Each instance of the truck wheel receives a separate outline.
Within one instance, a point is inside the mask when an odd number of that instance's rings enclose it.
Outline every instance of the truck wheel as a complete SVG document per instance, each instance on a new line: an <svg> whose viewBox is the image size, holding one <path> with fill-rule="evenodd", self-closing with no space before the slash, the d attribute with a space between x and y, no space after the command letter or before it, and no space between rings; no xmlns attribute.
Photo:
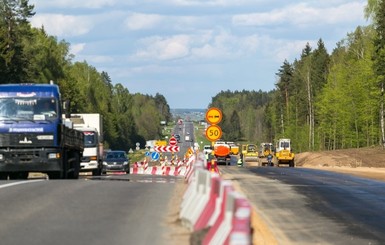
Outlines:
<svg viewBox="0 0 385 245"><path fill-rule="evenodd" d="M295 166L294 161L293 159L291 162L290 160L289 167L294 167Z"/></svg>
<svg viewBox="0 0 385 245"><path fill-rule="evenodd" d="M96 168L98 169L94 169L92 172L92 175L95 176L100 176L102 174L102 170L100 168Z"/></svg>
<svg viewBox="0 0 385 245"><path fill-rule="evenodd" d="M0 174L0 180L7 180L8 178L8 173L2 172Z"/></svg>
<svg viewBox="0 0 385 245"><path fill-rule="evenodd" d="M48 172L47 174L50 180L51 179L61 179L62 175L61 177L61 172L59 171L57 172Z"/></svg>
<svg viewBox="0 0 385 245"><path fill-rule="evenodd" d="M9 175L9 179L13 179L11 180L18 179L28 179L28 177L29 173L27 172L16 172L14 173L10 173Z"/></svg>
<svg viewBox="0 0 385 245"><path fill-rule="evenodd" d="M79 178L80 166L80 158L78 153L76 151L73 155L73 160L71 166L71 172L69 174L69 179L77 179Z"/></svg>

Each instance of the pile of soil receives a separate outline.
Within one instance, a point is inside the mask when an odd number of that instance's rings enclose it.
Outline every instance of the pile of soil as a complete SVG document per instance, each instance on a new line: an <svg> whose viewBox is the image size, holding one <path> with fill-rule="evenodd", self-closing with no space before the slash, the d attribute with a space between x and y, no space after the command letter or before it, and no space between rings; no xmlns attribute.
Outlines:
<svg viewBox="0 0 385 245"><path fill-rule="evenodd" d="M381 147L366 147L368 148L363 148L345 149L329 151L315 152L307 152L296 154L295 159L296 166L300 166L307 167L311 166L316 167L349 167L354 168L358 167L381 168L385 167L385 149Z"/></svg>
<svg viewBox="0 0 385 245"><path fill-rule="evenodd" d="M345 173L361 177L384 181L385 181L385 149L381 147L366 147L368 148L346 149L317 152L305 152L296 154L295 159L295 163L297 167L316 168L320 168L324 170L339 172Z"/></svg>

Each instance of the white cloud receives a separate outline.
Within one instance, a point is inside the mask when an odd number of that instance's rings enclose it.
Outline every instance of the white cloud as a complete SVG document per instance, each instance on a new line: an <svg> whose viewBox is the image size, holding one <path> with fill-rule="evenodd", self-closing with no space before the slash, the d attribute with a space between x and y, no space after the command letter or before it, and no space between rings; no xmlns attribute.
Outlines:
<svg viewBox="0 0 385 245"><path fill-rule="evenodd" d="M312 48L316 48L316 45L315 47L317 41L301 40L292 41L284 40L277 40L273 41L272 39L272 42L268 45L271 45L275 47L271 50L273 55L274 56L272 56L276 62L281 62L282 64L285 59L292 63L295 58L299 58L299 54L300 55L308 42Z"/></svg>
<svg viewBox="0 0 385 245"><path fill-rule="evenodd" d="M269 2L269 0L219 0L172 0L171 3L175 5L184 6L237 6L250 5L263 2Z"/></svg>
<svg viewBox="0 0 385 245"><path fill-rule="evenodd" d="M45 1L31 0L30 3L36 5L34 6L39 5L39 7L44 8L86 8L97 9L102 8L108 6L113 6L119 3L121 1L117 0L80 0L82 1L76 0L53 0Z"/></svg>
<svg viewBox="0 0 385 245"><path fill-rule="evenodd" d="M87 55L82 57L85 58L81 60L86 60L91 62L94 63L102 64L106 63L110 63L114 62L114 58L110 56L96 55Z"/></svg>
<svg viewBox="0 0 385 245"><path fill-rule="evenodd" d="M363 19L363 9L365 4L361 2L351 2L334 7L322 8L317 8L309 6L307 3L301 3L283 8L279 9L275 9L269 12L261 13L244 14L236 15L232 18L232 23L236 26L269 26L288 23L296 25L307 26L312 26L316 24L334 24L354 21Z"/></svg>
<svg viewBox="0 0 385 245"><path fill-rule="evenodd" d="M87 33L93 28L93 24L89 18L81 16L76 16L57 14L40 14L33 17L31 21L31 26L39 28L44 26L44 29L51 35L63 37L68 37L82 35Z"/></svg>
<svg viewBox="0 0 385 245"><path fill-rule="evenodd" d="M140 59L161 60L168 60L181 58L187 56L189 53L189 46L190 40L189 36L185 35L178 35L170 37L154 37L143 39L141 42L145 47L141 49L134 55L133 59Z"/></svg>
<svg viewBox="0 0 385 245"><path fill-rule="evenodd" d="M162 16L154 14L150 14L132 13L126 18L125 23L129 30L137 30L148 29L152 28L157 25L159 25L163 18Z"/></svg>
<svg viewBox="0 0 385 245"><path fill-rule="evenodd" d="M86 44L84 43L80 43L76 44L72 44L70 47L70 53L76 56L83 50L84 50L84 48Z"/></svg>

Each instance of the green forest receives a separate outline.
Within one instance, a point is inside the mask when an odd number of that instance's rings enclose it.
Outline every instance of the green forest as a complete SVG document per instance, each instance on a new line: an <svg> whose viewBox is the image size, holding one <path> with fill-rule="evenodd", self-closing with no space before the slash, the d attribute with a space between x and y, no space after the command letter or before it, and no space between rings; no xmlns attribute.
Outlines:
<svg viewBox="0 0 385 245"><path fill-rule="evenodd" d="M73 62L74 57L69 52L70 44L46 33L44 27L38 28L32 28L28 20L35 14L33 5L28 4L28 0L8 0L0 2L0 84L13 83L48 83L52 81L60 86L62 98L70 100L72 113L99 113L103 116L105 148L128 150L135 147L137 141L144 147L146 139L156 139L161 137L162 131L160 121L168 121L172 120L169 106L164 96L160 94L153 96L136 93L132 95L128 89L118 83L114 85L107 72L100 72L85 62Z"/></svg>
<svg viewBox="0 0 385 245"><path fill-rule="evenodd" d="M228 141L257 143L264 142L273 142L280 138L291 138L295 152L322 150L329 150L383 145L385 141L384 122L385 43L385 0L368 0L364 15L372 23L367 26L359 26L336 44L335 48L331 51L326 50L323 40L319 39L316 47L305 45L298 59L292 61L284 60L276 73L277 79L274 91L222 91L212 97L209 107L219 107L223 113L223 119L220 125L223 131L223 138ZM133 94L121 84L111 81L109 74L89 65L87 61L74 62L74 56L69 52L70 44L46 33L43 25L40 29L31 27L29 19L35 15L34 8L27 0L2 0L0 4L0 83L48 83L52 81L59 85L63 99L71 100L71 109L73 113L101 113L104 119L104 136L106 148L129 150L138 142L143 146L146 140L162 138L161 121L171 122L173 119L166 98L162 95Z"/></svg>
<svg viewBox="0 0 385 245"><path fill-rule="evenodd" d="M329 54L321 37L318 41L316 48L306 44L298 58L292 62L284 60L277 72L277 80L274 91L267 92L259 91L222 91L212 99L210 106L218 107L222 110L224 115L221 124L223 136L226 140L256 143L267 142L274 142L280 138L291 138L295 152L366 147L384 145L384 93L385 71L385 1L369 0L364 13L366 18L372 22L369 26L359 26L336 44L335 48Z"/></svg>

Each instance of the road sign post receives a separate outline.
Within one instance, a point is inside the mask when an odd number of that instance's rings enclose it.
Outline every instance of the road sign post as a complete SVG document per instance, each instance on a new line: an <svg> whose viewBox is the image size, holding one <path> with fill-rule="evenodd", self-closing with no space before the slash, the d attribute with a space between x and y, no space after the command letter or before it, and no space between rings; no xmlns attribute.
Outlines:
<svg viewBox="0 0 385 245"><path fill-rule="evenodd" d="M210 125L206 130L206 138L213 143L217 140L221 138L222 134L222 130L221 129L217 124L221 122L223 116L221 110L215 107L212 107L211 109L210 107L206 113L206 120Z"/></svg>
<svg viewBox="0 0 385 245"><path fill-rule="evenodd" d="M173 135L169 140L169 145L172 146L173 146L177 145L177 140Z"/></svg>
<svg viewBox="0 0 385 245"><path fill-rule="evenodd" d="M209 109L208 110L206 113L206 120L209 124L214 125L218 124L222 119L222 114L221 110L215 107L213 107Z"/></svg>
<svg viewBox="0 0 385 245"><path fill-rule="evenodd" d="M221 128L217 125L210 125L206 130L206 138L211 141L215 141L221 138L222 134L222 132Z"/></svg>

